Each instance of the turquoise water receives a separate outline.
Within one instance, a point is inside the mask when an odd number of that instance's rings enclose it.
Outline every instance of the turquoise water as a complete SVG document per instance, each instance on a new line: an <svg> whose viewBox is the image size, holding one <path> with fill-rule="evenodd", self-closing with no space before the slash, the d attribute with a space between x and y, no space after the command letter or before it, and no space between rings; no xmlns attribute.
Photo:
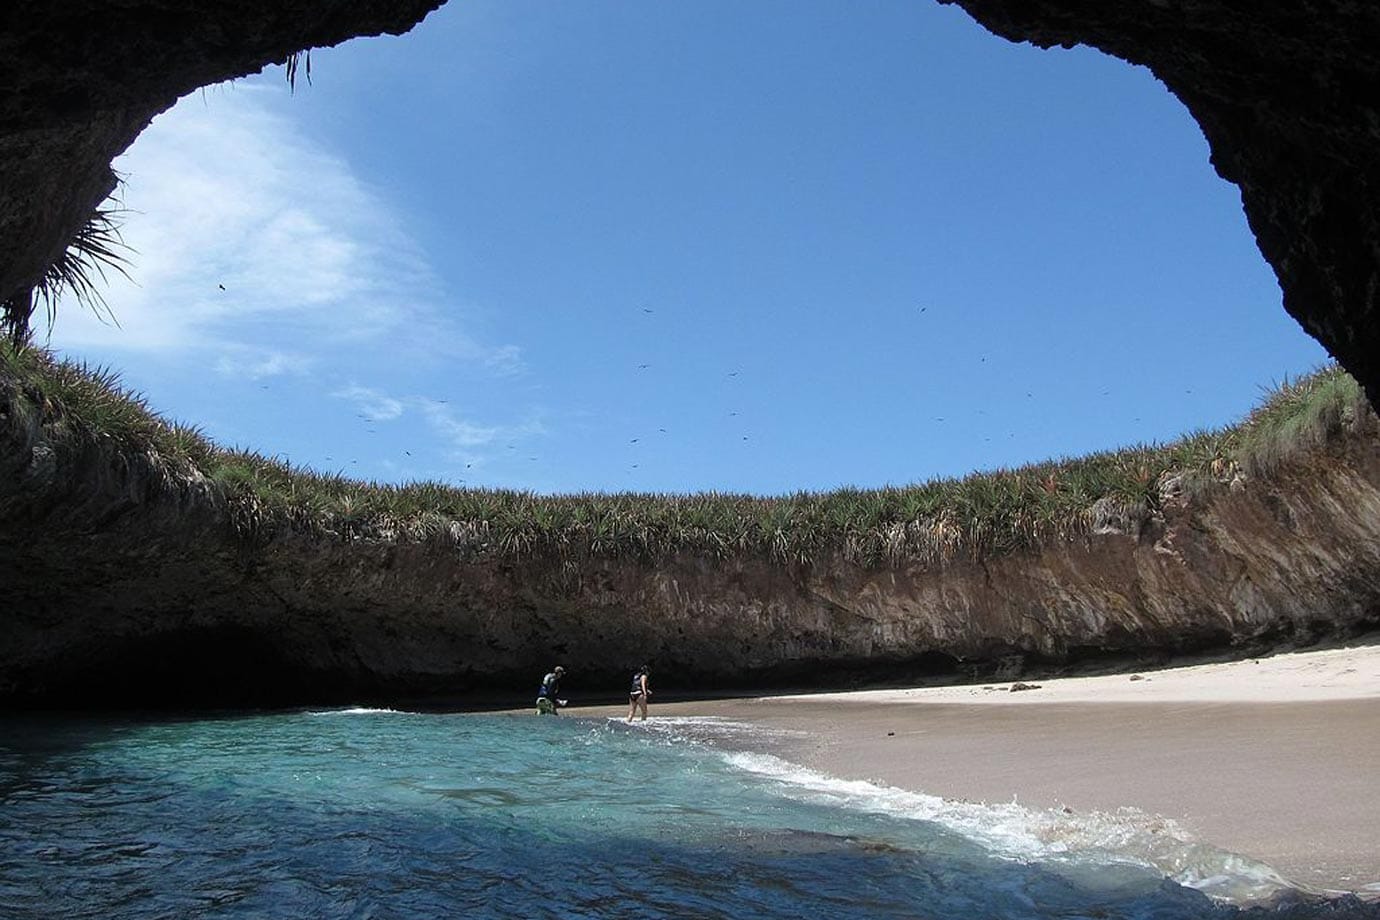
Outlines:
<svg viewBox="0 0 1380 920"><path fill-rule="evenodd" d="M1181 839L1172 828L1142 816L1073 816L959 803L811 773L763 751L771 743L750 727L712 719L656 720L630 727L616 720L412 713L356 709L173 720L14 718L0 721L0 917L302 917L357 918L509 917L799 917L1182 918L1251 916L1287 888L1269 869ZM1335 916L1327 905L1293 904L1288 917Z"/></svg>

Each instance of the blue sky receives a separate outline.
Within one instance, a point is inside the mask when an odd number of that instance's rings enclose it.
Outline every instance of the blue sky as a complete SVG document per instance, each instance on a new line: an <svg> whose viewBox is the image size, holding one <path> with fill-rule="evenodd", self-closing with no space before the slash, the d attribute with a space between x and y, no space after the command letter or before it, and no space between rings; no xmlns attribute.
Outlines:
<svg viewBox="0 0 1380 920"><path fill-rule="evenodd" d="M63 353L115 368L165 416L199 424L215 441L370 480L427 480L544 492L721 490L765 493L901 484L1162 439L1240 418L1270 383L1314 368L1327 356L1281 309L1279 287L1249 234L1236 190L1212 173L1205 139L1184 108L1148 72L1087 49L1044 51L995 39L957 9L922 2L466 2L442 7L406 37L360 40L312 53L313 83L289 94L280 69L191 95L155 122L120 161L133 282L111 276L106 297L122 325L114 329L65 304L50 340Z"/></svg>

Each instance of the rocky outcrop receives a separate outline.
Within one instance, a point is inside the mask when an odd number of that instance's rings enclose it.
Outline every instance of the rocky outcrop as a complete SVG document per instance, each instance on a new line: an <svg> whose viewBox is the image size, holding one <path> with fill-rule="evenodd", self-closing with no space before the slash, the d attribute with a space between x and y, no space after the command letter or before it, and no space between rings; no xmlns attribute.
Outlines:
<svg viewBox="0 0 1380 920"><path fill-rule="evenodd" d="M1148 68L1182 101L1205 132L1217 173L1240 188L1245 211L1262 253L1277 273L1287 311L1365 387L1372 406L1380 406L1380 91L1380 5L1339 0L1299 3L1260 3L1247 0L939 0L958 5L999 36L1044 47L1087 45Z"/></svg>
<svg viewBox="0 0 1380 920"><path fill-rule="evenodd" d="M958 4L998 35L1043 46L1085 44L1151 69L1188 108L1205 132L1218 173L1238 186L1260 249L1279 277L1286 309L1365 386L1373 406L1380 406L1380 93L1380 6L1348 0L1266 3L1245 0L939 0ZM337 43L352 36L404 32L444 0L127 0L118 4L71 0L10 0L0 12L0 303L31 286L115 184L109 164L157 114L197 87L253 72L300 49Z"/></svg>
<svg viewBox="0 0 1380 920"><path fill-rule="evenodd" d="M445 0L130 0L116 4L83 0L9 0L0 6L0 254L0 303L32 286L117 184L110 166L155 116L197 88L258 71L303 49L337 44L355 36L404 33Z"/></svg>
<svg viewBox="0 0 1380 920"><path fill-rule="evenodd" d="M1090 536L1012 555L868 568L833 559L795 566L752 557L713 559L684 554L652 563L594 557L575 564L478 548L443 527L424 539L315 535L283 527L248 538L235 524L236 504L193 471L106 440L62 438L62 416L46 419L0 381L0 700L9 705L154 701L162 705L374 699L501 689L530 692L532 680L559 659L569 668L571 690L620 689L628 668L650 660L663 687L752 686L794 681L817 686L947 671L1014 676L1030 668L1107 655L1144 657L1359 630L1380 623L1380 451L1373 417L1330 445L1264 478L1235 480L1192 500L1174 477L1163 478L1158 511L1107 517Z"/></svg>

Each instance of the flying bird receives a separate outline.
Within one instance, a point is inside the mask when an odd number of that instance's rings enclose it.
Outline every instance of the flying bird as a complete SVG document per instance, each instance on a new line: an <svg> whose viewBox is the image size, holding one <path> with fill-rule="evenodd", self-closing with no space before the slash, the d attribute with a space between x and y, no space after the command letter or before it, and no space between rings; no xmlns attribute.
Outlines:
<svg viewBox="0 0 1380 920"><path fill-rule="evenodd" d="M226 291L226 289L223 283L218 283L218 289L222 291Z"/></svg>
<svg viewBox="0 0 1380 920"><path fill-rule="evenodd" d="M630 440L630 443L636 443L640 440L638 438L634 438Z"/></svg>
<svg viewBox="0 0 1380 920"><path fill-rule="evenodd" d="M404 453L408 456L412 456L410 452L410 451L405 450Z"/></svg>
<svg viewBox="0 0 1380 920"><path fill-rule="evenodd" d="M650 364L644 364L639 364L638 367L640 369L646 369L650 367Z"/></svg>

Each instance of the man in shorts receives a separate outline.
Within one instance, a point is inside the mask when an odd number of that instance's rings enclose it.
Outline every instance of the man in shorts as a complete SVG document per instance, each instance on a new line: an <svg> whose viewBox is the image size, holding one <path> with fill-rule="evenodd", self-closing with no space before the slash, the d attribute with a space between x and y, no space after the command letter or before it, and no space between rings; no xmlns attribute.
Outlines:
<svg viewBox="0 0 1380 920"><path fill-rule="evenodd" d="M536 701L537 714L547 714L556 715L558 708L565 706L568 701L558 698L560 682L565 672L564 668L558 665L549 673L544 676Z"/></svg>

